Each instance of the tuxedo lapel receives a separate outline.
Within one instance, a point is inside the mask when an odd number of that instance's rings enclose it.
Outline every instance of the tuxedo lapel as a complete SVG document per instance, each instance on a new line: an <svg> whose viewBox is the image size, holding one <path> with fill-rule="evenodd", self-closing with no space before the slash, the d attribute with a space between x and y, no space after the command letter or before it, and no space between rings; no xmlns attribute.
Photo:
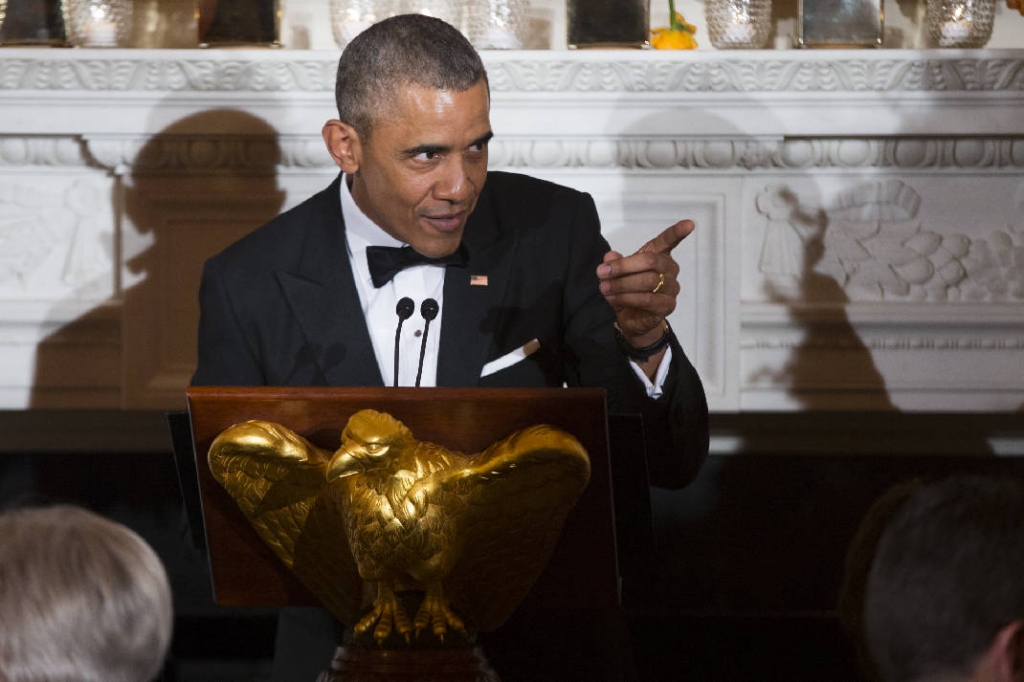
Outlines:
<svg viewBox="0 0 1024 682"><path fill-rule="evenodd" d="M307 227L302 260L296 272L278 271L277 277L294 315L306 338L314 360L323 372L327 384L334 386L383 386L382 380L355 286L346 244L344 222L341 214L339 176L329 188L318 196L319 204L313 224Z"/></svg>
<svg viewBox="0 0 1024 682"><path fill-rule="evenodd" d="M502 302L505 296L517 244L516 235L504 233L500 228L486 190L465 227L463 240L469 252L467 268L448 268L445 276L443 321L439 349L437 380L438 386L478 386L482 367L487 361L492 348Z"/></svg>

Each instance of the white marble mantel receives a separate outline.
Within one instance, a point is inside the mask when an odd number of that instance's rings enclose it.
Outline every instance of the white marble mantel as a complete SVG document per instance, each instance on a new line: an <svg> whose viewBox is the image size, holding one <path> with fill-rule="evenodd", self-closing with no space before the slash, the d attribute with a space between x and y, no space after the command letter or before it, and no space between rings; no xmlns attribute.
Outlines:
<svg viewBox="0 0 1024 682"><path fill-rule="evenodd" d="M612 246L627 251L678 217L694 217L699 231L677 250L685 289L672 322L705 381L714 411L899 409L909 411L1016 411L1024 400L1024 50L940 51L793 51L758 52L548 51L485 53L493 94L491 168L523 171L579 187L595 195ZM49 50L4 48L0 53L0 408L47 407L179 408L194 361L195 297L201 260L266 219L327 184L334 171L319 139L319 128L332 113L335 52L251 50Z"/></svg>

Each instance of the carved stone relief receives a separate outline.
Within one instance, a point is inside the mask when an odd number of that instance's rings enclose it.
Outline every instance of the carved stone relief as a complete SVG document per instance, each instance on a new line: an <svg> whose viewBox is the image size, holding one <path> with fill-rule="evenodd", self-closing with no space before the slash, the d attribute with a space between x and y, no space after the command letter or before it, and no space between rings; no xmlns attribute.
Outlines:
<svg viewBox="0 0 1024 682"><path fill-rule="evenodd" d="M33 181L23 176L5 178L0 184L0 298L15 299L29 296L35 299L62 300L67 298L102 299L113 294L113 216L111 210L111 184L105 177L57 176L48 174Z"/></svg>
<svg viewBox="0 0 1024 682"><path fill-rule="evenodd" d="M852 301L962 301L1008 302L1024 300L1024 224L1021 220L986 232L950 230L947 225L931 225L920 217L921 198L917 191L899 179L859 183L842 192L829 206L813 206L785 184L769 184L756 196L756 209L765 221L758 268L771 290L794 290L810 265L814 272L832 278ZM1018 199L1014 212L1019 215L1023 207Z"/></svg>

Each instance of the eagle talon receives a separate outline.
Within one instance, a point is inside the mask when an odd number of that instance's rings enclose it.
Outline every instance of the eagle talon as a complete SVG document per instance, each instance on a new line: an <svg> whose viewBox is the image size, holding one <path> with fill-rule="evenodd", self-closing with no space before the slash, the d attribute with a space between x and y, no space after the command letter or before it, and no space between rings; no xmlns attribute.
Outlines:
<svg viewBox="0 0 1024 682"><path fill-rule="evenodd" d="M402 635L408 643L414 628L392 589L384 585L380 585L373 609L368 613L355 625L353 629L356 636L361 636L372 628L374 640L380 645L395 631Z"/></svg>
<svg viewBox="0 0 1024 682"><path fill-rule="evenodd" d="M441 589L439 585L432 585L428 589L414 620L415 631L417 636L429 626L434 635L443 643L445 634L451 629L455 630L463 634L467 634L463 621L451 610L441 594Z"/></svg>

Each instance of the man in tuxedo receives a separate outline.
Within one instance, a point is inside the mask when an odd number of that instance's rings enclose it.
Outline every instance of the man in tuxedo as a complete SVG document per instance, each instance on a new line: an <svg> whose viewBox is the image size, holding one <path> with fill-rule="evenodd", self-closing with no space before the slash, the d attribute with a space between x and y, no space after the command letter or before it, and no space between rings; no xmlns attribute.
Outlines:
<svg viewBox="0 0 1024 682"><path fill-rule="evenodd" d="M458 31L438 19L405 14L376 24L348 44L339 62L336 90L339 117L324 124L322 138L342 173L327 189L263 226L208 261L202 277L198 367L192 382L198 385L470 386L493 387L585 386L606 388L610 412L643 414L651 481L676 488L691 481L708 455L707 406L701 382L664 318L675 308L680 287L671 250L694 229L692 221L679 221L629 257L610 250L602 235L593 200L587 194L521 175L487 171L487 148L491 135L487 76L478 54Z"/></svg>

